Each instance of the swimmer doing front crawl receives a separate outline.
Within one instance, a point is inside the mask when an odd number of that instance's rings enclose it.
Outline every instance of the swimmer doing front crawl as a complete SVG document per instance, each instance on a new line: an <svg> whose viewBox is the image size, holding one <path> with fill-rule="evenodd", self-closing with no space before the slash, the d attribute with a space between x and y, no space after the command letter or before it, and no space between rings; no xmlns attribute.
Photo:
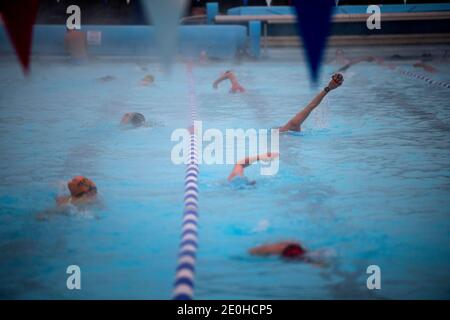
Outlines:
<svg viewBox="0 0 450 320"><path fill-rule="evenodd" d="M232 181L236 178L242 178L246 179L244 175L244 169L254 163L260 161L271 161L279 157L279 153L275 152L270 153L270 152L256 156L251 157L247 157L238 161L236 165L234 167L228 178L229 183L230 182ZM248 181L247 185L248 184L253 185L257 182L253 181Z"/></svg>
<svg viewBox="0 0 450 320"><path fill-rule="evenodd" d="M220 82L221 82L228 79L231 83L232 87L231 85L230 93L241 93L245 92L245 90L240 84L237 79L236 75L231 71L225 71L213 84L214 89L217 89Z"/></svg>
<svg viewBox="0 0 450 320"><path fill-rule="evenodd" d="M312 111L318 106L319 106L325 96L331 91L341 86L344 80L342 74L337 73L332 76L332 78L328 84L309 104L292 118L284 125L278 128L280 132L295 131L301 131L301 127L302 123L306 120Z"/></svg>
<svg viewBox="0 0 450 320"><path fill-rule="evenodd" d="M321 102L326 95L331 91L341 86L344 80L342 74L334 74L326 87L303 109L299 112L284 125L278 128L280 132L295 131L301 131L301 124L307 119L310 114ZM244 173L244 169L253 163L259 161L271 161L275 159L279 156L279 153L271 152L257 156L249 157L239 160L228 177L228 181L230 182L237 178L245 178ZM247 184L254 185L256 181L247 181Z"/></svg>
<svg viewBox="0 0 450 320"><path fill-rule="evenodd" d="M37 215L37 220L46 220L52 216L58 214L68 214L68 206L73 206L79 210L83 211L94 205L99 205L100 203L97 197L97 193L98 193L96 184L91 180L83 176L76 176L67 183L67 187L70 192L70 195L64 195L56 197L56 207L49 209L45 210Z"/></svg>
<svg viewBox="0 0 450 320"><path fill-rule="evenodd" d="M300 242L296 241L290 241L288 240L254 247L249 250L249 253L254 256L268 257L269 256L277 256L289 261L301 262L316 265L314 266L325 267L330 263L329 259L333 257L334 253L333 251L321 249L313 251L306 249Z"/></svg>

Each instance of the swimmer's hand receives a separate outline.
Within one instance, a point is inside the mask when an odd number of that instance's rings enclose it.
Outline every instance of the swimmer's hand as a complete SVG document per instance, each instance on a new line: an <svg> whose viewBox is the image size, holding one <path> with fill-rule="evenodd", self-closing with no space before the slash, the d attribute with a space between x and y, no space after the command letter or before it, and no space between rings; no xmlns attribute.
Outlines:
<svg viewBox="0 0 450 320"><path fill-rule="evenodd" d="M218 88L218 81L215 81L213 84L213 88L216 89Z"/></svg>
<svg viewBox="0 0 450 320"><path fill-rule="evenodd" d="M337 73L333 75L331 80L330 81L328 85L328 88L331 90L333 90L337 88L343 84L344 79L342 75L343 74Z"/></svg>

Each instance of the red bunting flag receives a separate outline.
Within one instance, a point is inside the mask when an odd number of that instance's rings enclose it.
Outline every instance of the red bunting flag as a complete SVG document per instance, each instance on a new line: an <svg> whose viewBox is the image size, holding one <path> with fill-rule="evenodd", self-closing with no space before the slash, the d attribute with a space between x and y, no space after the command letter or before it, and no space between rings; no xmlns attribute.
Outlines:
<svg viewBox="0 0 450 320"><path fill-rule="evenodd" d="M5 28L25 73L28 73L31 49L33 29L39 5L39 0L0 0L0 12Z"/></svg>

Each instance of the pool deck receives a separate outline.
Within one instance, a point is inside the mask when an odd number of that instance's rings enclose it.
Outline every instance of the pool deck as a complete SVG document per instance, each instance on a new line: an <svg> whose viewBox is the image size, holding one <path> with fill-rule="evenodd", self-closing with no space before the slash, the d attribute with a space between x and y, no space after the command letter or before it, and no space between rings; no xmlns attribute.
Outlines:
<svg viewBox="0 0 450 320"><path fill-rule="evenodd" d="M434 4L380 5L381 19L381 28L369 30L366 25L366 21L373 13L367 13L368 6L358 5L352 5L336 6L333 11L330 44L344 46L357 45L365 45L372 46L376 45L417 44L445 44L450 43L450 4ZM298 39L296 26L297 18L293 7L286 6L268 7L249 6L229 9L226 15L215 15L213 21L217 24L238 24L245 25L257 20L261 25L261 43L263 47L297 46L301 44Z"/></svg>
<svg viewBox="0 0 450 320"><path fill-rule="evenodd" d="M382 35L342 35L330 36L327 43L331 46L377 46L381 45L385 46L398 45L418 45L441 44L446 44L450 45L450 33L438 33L434 34L428 34L425 36L422 34L410 34L406 35L402 34ZM299 37L293 36L269 36L262 41L267 41L266 45L273 47L297 47L302 45Z"/></svg>

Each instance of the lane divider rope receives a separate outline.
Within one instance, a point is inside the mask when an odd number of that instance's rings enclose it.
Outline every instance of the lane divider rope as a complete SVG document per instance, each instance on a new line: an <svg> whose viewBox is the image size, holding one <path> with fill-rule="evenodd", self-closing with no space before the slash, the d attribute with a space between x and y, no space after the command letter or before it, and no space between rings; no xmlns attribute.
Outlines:
<svg viewBox="0 0 450 320"><path fill-rule="evenodd" d="M190 116L190 128L189 151L187 157L185 176L184 203L183 218L179 248L178 259L173 294L173 300L192 300L194 295L194 288L196 257L198 246L198 206L199 196L198 183L199 167L197 142L197 137L194 131L194 122L197 117L197 105L195 91L195 84L192 69L192 63L188 63L186 67L187 71L189 96Z"/></svg>
<svg viewBox="0 0 450 320"><path fill-rule="evenodd" d="M450 88L450 83L433 79L423 74L418 73L402 69L396 65L390 64L386 64L382 62L377 64L380 66L385 67L391 70L394 70L407 77L421 80L426 82L431 85L434 85L445 88Z"/></svg>
<svg viewBox="0 0 450 320"><path fill-rule="evenodd" d="M450 83L448 83L444 81L440 81L430 78L425 75L416 73L413 72L400 69L398 69L399 72L404 75L408 77L414 78L425 81L426 82L432 85L436 85L445 88L450 88Z"/></svg>

